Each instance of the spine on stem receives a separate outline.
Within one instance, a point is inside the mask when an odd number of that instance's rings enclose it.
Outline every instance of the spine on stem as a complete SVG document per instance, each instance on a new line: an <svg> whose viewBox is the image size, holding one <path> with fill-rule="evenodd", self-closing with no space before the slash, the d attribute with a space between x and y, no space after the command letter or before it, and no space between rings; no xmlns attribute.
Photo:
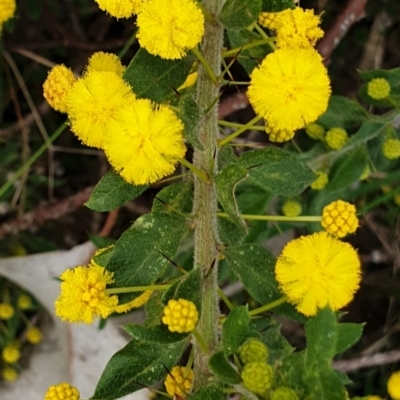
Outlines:
<svg viewBox="0 0 400 400"><path fill-rule="evenodd" d="M219 94L220 86L212 78L205 68L200 64L197 86L197 103L204 113L199 129L199 137L204 146L204 151L195 148L194 157L194 164L196 168L206 172L210 177L210 181L204 181L195 176L194 181L194 206L193 213L195 220L195 247L194 260L195 268L200 268L202 272L202 313L196 329L204 340L209 352L213 352L217 345L217 323L219 314L217 288L217 247L218 243L217 224L217 201L216 190L212 178L217 171L218 145L218 104L216 100ZM223 28L215 20L206 22L205 34L201 46L202 55L217 77L221 74L221 53L223 41ZM210 375L208 364L209 353L207 355L199 344L195 342L195 390L206 384ZM224 0L203 0L203 7L212 15L218 15L223 6Z"/></svg>

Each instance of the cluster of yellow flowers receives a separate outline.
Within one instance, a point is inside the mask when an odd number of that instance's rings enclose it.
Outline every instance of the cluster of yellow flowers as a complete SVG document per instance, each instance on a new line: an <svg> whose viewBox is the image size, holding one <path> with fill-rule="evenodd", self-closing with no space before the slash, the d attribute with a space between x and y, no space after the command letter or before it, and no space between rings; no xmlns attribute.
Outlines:
<svg viewBox="0 0 400 400"><path fill-rule="evenodd" d="M321 56L314 49L317 40L323 36L323 31L319 28L320 18L311 11L297 7L293 9L287 9L271 17L267 15L261 15L260 22L276 32L277 50L267 55L259 67L252 72L250 85L247 92L250 102L257 114L264 118L269 129L274 133L271 138L272 141L279 142L290 140L293 136L295 130L302 128L313 122L326 111L331 91L329 78Z"/></svg>
<svg viewBox="0 0 400 400"><path fill-rule="evenodd" d="M2 30L2 25L7 21L12 18L16 10L16 1L14 0L0 0L0 35Z"/></svg>
<svg viewBox="0 0 400 400"><path fill-rule="evenodd" d="M152 183L173 172L178 161L185 155L186 149L183 138L183 123L167 105L157 105L146 99L137 99L131 88L124 80L122 76L125 70L117 56L99 51L91 57L82 77L75 79L72 71L62 65L54 67L50 72L43 86L45 98L53 108L68 115L72 131L84 144L104 150L111 165L127 182L137 185Z"/></svg>
<svg viewBox="0 0 400 400"><path fill-rule="evenodd" d="M190 392L193 382L194 378L194 374L192 369L187 367L179 366L175 366L169 373L167 377L164 382L165 387L169 395L174 397L176 395L181 396L185 396Z"/></svg>

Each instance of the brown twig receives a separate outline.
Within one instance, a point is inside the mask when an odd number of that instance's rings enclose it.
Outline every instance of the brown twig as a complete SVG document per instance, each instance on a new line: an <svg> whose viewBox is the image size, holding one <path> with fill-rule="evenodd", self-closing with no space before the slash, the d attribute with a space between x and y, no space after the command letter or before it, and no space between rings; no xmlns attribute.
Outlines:
<svg viewBox="0 0 400 400"><path fill-rule="evenodd" d="M219 108L218 112L219 114L219 118L222 119L228 116L237 111L244 109L248 106L249 102L247 97L244 92L239 92L225 99L219 104Z"/></svg>

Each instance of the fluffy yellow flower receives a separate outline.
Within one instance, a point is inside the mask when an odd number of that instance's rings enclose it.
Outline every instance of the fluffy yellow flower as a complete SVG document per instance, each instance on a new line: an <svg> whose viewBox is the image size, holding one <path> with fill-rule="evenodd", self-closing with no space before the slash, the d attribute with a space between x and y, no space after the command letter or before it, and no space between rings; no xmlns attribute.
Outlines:
<svg viewBox="0 0 400 400"><path fill-rule="evenodd" d="M345 129L338 127L330 129L326 134L325 139L329 147L335 150L339 150L340 149L347 143L348 139L348 135Z"/></svg>
<svg viewBox="0 0 400 400"><path fill-rule="evenodd" d="M89 266L79 266L75 268L66 270L61 276L61 293L55 303L55 311L57 316L66 321L73 322L81 322L89 324L98 316L106 318L114 311L118 303L118 299L116 295L110 296L106 293L106 285L113 282L112 273L106 270L92 261Z"/></svg>
<svg viewBox="0 0 400 400"><path fill-rule="evenodd" d="M6 367L2 370L2 376L4 380L10 382L14 382L18 377L18 373L14 368Z"/></svg>
<svg viewBox="0 0 400 400"><path fill-rule="evenodd" d="M323 208L321 224L323 228L331 234L340 238L345 236L350 233L354 233L358 226L358 220L356 214L356 210L355 206L349 203L342 200L338 200L329 204Z"/></svg>
<svg viewBox="0 0 400 400"><path fill-rule="evenodd" d="M74 387L67 383L60 383L62 384L55 385L50 387L46 393L45 396L44 400L79 400L80 398L80 394L78 390Z"/></svg>
<svg viewBox="0 0 400 400"><path fill-rule="evenodd" d="M390 95L391 87L388 81L384 78L373 78L367 85L367 92L368 94L371 98L379 100L387 98Z"/></svg>
<svg viewBox="0 0 400 400"><path fill-rule="evenodd" d="M294 137L295 133L296 132L292 131L284 129L285 130L276 129L267 126L266 128L266 132L269 136L269 140L272 142L280 143L285 142L290 140Z"/></svg>
<svg viewBox="0 0 400 400"><path fill-rule="evenodd" d="M119 76L115 73L106 71L92 71L85 74L85 76L77 80L69 92L67 99L67 110L71 125L71 129L80 140L85 144L92 147L103 148L105 138L110 135L109 128L110 123L122 107L128 107L134 104L135 97L129 85Z"/></svg>
<svg viewBox="0 0 400 400"><path fill-rule="evenodd" d="M14 315L14 309L12 305L8 303L0 303L0 319L7 320L13 317Z"/></svg>
<svg viewBox="0 0 400 400"><path fill-rule="evenodd" d="M48 76L43 85L43 94L46 100L52 108L59 112L66 113L67 111L67 97L75 81L75 77L72 70L63 65L58 65L53 68L49 72Z"/></svg>
<svg viewBox="0 0 400 400"><path fill-rule="evenodd" d="M183 157L186 150L183 139L183 124L169 107L162 105L155 105L145 98L136 101L133 107L125 107L121 109L117 119L109 124L108 135L105 140L104 149L111 165L127 182L139 185L152 183L172 173L179 159Z"/></svg>
<svg viewBox="0 0 400 400"><path fill-rule="evenodd" d="M400 141L399 139L395 139L391 138L393 139L387 139L383 144L382 149L382 153L386 158L391 159L396 159L400 157Z"/></svg>
<svg viewBox="0 0 400 400"><path fill-rule="evenodd" d="M100 9L108 13L112 16L118 18L127 18L131 17L134 13L138 13L142 5L145 0L95 0L98 5Z"/></svg>
<svg viewBox="0 0 400 400"><path fill-rule="evenodd" d="M295 217L300 215L302 211L302 208L300 203L294 200L293 200L288 199L282 206L282 211L285 216L291 217Z"/></svg>
<svg viewBox="0 0 400 400"><path fill-rule="evenodd" d="M40 330L36 327L33 327L29 328L26 334L26 339L29 343L33 344L37 344L41 342L42 338L42 334Z"/></svg>
<svg viewBox="0 0 400 400"><path fill-rule="evenodd" d="M179 366L175 366L170 372L164 382L165 387L168 394L172 396L176 395L181 396L185 396L190 392L193 382L194 375L192 369L185 367Z"/></svg>
<svg viewBox="0 0 400 400"><path fill-rule="evenodd" d="M360 261L357 253L352 246L337 239L325 232L319 232L311 235L305 236L292 240L287 244L278 258L275 268L276 278L283 293L288 297L288 301L294 305L298 311L308 316L315 315L319 309L329 306L332 310L337 310L347 305L352 299L359 286L360 278Z"/></svg>
<svg viewBox="0 0 400 400"><path fill-rule="evenodd" d="M127 303L119 305L116 307L115 312L120 313L128 312L134 308L138 308L147 303L151 296L153 292L154 291L148 290L133 300Z"/></svg>
<svg viewBox="0 0 400 400"><path fill-rule="evenodd" d="M390 377L387 382L387 389L389 394L393 400L400 400L400 371L395 371L397 372L392 373Z"/></svg>
<svg viewBox="0 0 400 400"><path fill-rule="evenodd" d="M172 332L176 332L180 333L193 331L197 323L199 317L198 312L194 303L190 301L183 299L176 300L169 300L168 304L164 307L162 321L168 328Z"/></svg>
<svg viewBox="0 0 400 400"><path fill-rule="evenodd" d="M19 350L19 349L12 345L9 345L4 348L2 352L2 358L5 363L12 364L17 362L20 358L21 354Z"/></svg>
<svg viewBox="0 0 400 400"><path fill-rule="evenodd" d="M92 71L109 72L113 72L122 77L126 69L122 64L120 58L116 55L111 53L99 52L95 52L90 58L87 66L86 73L90 73Z"/></svg>
<svg viewBox="0 0 400 400"><path fill-rule="evenodd" d="M314 14L313 10L305 10L297 6L295 9L287 9L277 14L273 24L277 34L277 48L290 48L294 49L303 48L309 48L315 46L317 40L323 37L324 33L321 28L318 27L321 22L320 17Z"/></svg>
<svg viewBox="0 0 400 400"><path fill-rule="evenodd" d="M139 30L137 36L140 45L153 55L157 55L165 59L179 59L184 57L187 51L195 47L201 40L204 33L204 17L202 12L194 0L170 0L167 2L164 0L150 0L143 4L137 19L137 23Z"/></svg>
<svg viewBox="0 0 400 400"><path fill-rule="evenodd" d="M264 118L269 126L275 129L293 131L304 127L317 119L327 108L331 91L330 84L326 69L319 54L312 49L282 49L267 55L259 67L252 72L250 85L247 93L250 101L256 112Z"/></svg>
<svg viewBox="0 0 400 400"><path fill-rule="evenodd" d="M14 15L16 8L16 1L14 0L0 0L0 34L1 32L2 24L8 20Z"/></svg>

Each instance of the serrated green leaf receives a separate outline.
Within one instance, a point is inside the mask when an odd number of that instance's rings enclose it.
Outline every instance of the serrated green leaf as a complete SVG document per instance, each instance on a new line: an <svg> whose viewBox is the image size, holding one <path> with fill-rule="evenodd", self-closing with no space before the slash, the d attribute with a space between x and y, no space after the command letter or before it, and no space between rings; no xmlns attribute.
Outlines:
<svg viewBox="0 0 400 400"><path fill-rule="evenodd" d="M243 167L248 168L249 180L262 189L285 196L294 196L298 195L310 184L316 179L316 175L312 172L310 168L302 162L296 157L282 150L272 147L249 151L243 154L236 165L236 168Z"/></svg>
<svg viewBox="0 0 400 400"><path fill-rule="evenodd" d="M162 343L148 342L137 340L133 340L121 350L112 356L104 370L91 399L113 400L127 395L146 386L150 386L164 379L167 374L167 370L171 370L176 365L184 350L187 344L187 340L173 343Z"/></svg>
<svg viewBox="0 0 400 400"><path fill-rule="evenodd" d="M246 233L246 227L245 223L241 217L237 205L235 195L235 190L238 184L244 180L245 180L248 175L246 168L236 164L229 164L222 169L219 174L215 177L215 181L218 199L222 207L232 221L239 228Z"/></svg>
<svg viewBox="0 0 400 400"><path fill-rule="evenodd" d="M288 8L294 8L294 4L293 0L263 0L262 3L262 11L267 12L277 12L282 11Z"/></svg>
<svg viewBox="0 0 400 400"><path fill-rule="evenodd" d="M112 256L113 252L114 246L109 246L109 247L103 250L99 253L93 257L94 261L99 265L105 268L107 268L109 262Z"/></svg>
<svg viewBox="0 0 400 400"><path fill-rule="evenodd" d="M368 164L368 156L365 148L361 146L345 153L336 159L329 173L329 182L325 190L328 192L335 192L346 188L354 182L358 181Z"/></svg>
<svg viewBox="0 0 400 400"><path fill-rule="evenodd" d="M85 204L87 207L95 211L102 212L113 210L123 205L129 201L137 197L147 189L147 185L136 186L128 183L114 171L110 170L104 175L94 189L89 199Z"/></svg>
<svg viewBox="0 0 400 400"><path fill-rule="evenodd" d="M153 284L168 266L169 262L164 255L171 259L173 258L184 235L187 228L188 221L184 218L177 214L155 213L149 213L137 219L132 227L125 231L115 245L112 256L107 266L108 271L115 273L115 283L110 287L144 286ZM136 297L131 294L120 295L121 304Z"/></svg>
<svg viewBox="0 0 400 400"><path fill-rule="evenodd" d="M193 184L189 179L184 181L168 185L159 192L153 203L152 212L168 213L172 214L176 214L176 210L180 212L189 214L192 210L193 196Z"/></svg>
<svg viewBox="0 0 400 400"><path fill-rule="evenodd" d="M169 60L163 59L157 56L150 55L145 49L141 48L136 54L127 68L124 75L124 79L131 85L136 96L140 98L147 98L155 102L160 103L164 100L180 86L186 79L195 60L195 56L191 53L182 59L178 60Z"/></svg>
<svg viewBox="0 0 400 400"><path fill-rule="evenodd" d="M167 303L171 299L177 299L182 298L191 301L195 304L198 311L201 312L201 272L200 267L192 270L187 274L186 274L177 282L170 287L164 294L163 299L163 303Z"/></svg>
<svg viewBox="0 0 400 400"><path fill-rule="evenodd" d="M236 224L225 218L218 218L217 222L220 242L224 244L233 245L237 244L242 241L246 234L244 230L239 228Z"/></svg>
<svg viewBox="0 0 400 400"><path fill-rule="evenodd" d="M146 318L144 324L147 327L153 327L161 324L161 319L163 314L163 310L165 305L162 300L164 294L162 291L158 291L151 296L149 300L145 305L145 310Z"/></svg>
<svg viewBox="0 0 400 400"><path fill-rule="evenodd" d="M387 125L377 122L369 121L365 121L361 126L359 130L353 135L349 139L345 147L350 147L365 143L377 137L386 129Z"/></svg>
<svg viewBox="0 0 400 400"><path fill-rule="evenodd" d="M203 387L198 390L193 394L191 394L190 399L191 400L221 400L224 398L223 387L222 385L219 385L215 383L210 385Z"/></svg>
<svg viewBox="0 0 400 400"><path fill-rule="evenodd" d="M187 141L193 146L201 150L204 150L204 146L200 141L198 137L198 132L201 115L201 111L197 103L191 94L184 96L180 103L180 117L184 125L184 135Z"/></svg>
<svg viewBox="0 0 400 400"><path fill-rule="evenodd" d="M257 20L258 16L261 11L261 0L227 0L225 3L219 16L219 20L226 29L235 30L245 28Z"/></svg>
<svg viewBox="0 0 400 400"><path fill-rule="evenodd" d="M237 352L240 345L245 339L249 332L249 325L251 320L249 315L247 306L240 306L234 308L229 314L227 318L224 322L222 330L222 345L225 355L228 356L233 353Z"/></svg>
<svg viewBox="0 0 400 400"><path fill-rule="evenodd" d="M148 343L174 343L179 342L183 340L187 337L187 334L182 334L170 332L166 326L162 325L151 327L145 327L141 325L137 325L132 323L130 323L123 326L123 329L128 333L135 339Z"/></svg>
<svg viewBox="0 0 400 400"><path fill-rule="evenodd" d="M232 384L237 384L241 382L241 379L238 373L233 367L227 359L222 351L214 353L209 360L209 367L210 369L218 379L225 383Z"/></svg>
<svg viewBox="0 0 400 400"><path fill-rule="evenodd" d="M336 127L349 128L359 125L368 119L368 113L356 102L345 97L333 95L330 98L327 111L315 122L322 125L328 129Z"/></svg>

